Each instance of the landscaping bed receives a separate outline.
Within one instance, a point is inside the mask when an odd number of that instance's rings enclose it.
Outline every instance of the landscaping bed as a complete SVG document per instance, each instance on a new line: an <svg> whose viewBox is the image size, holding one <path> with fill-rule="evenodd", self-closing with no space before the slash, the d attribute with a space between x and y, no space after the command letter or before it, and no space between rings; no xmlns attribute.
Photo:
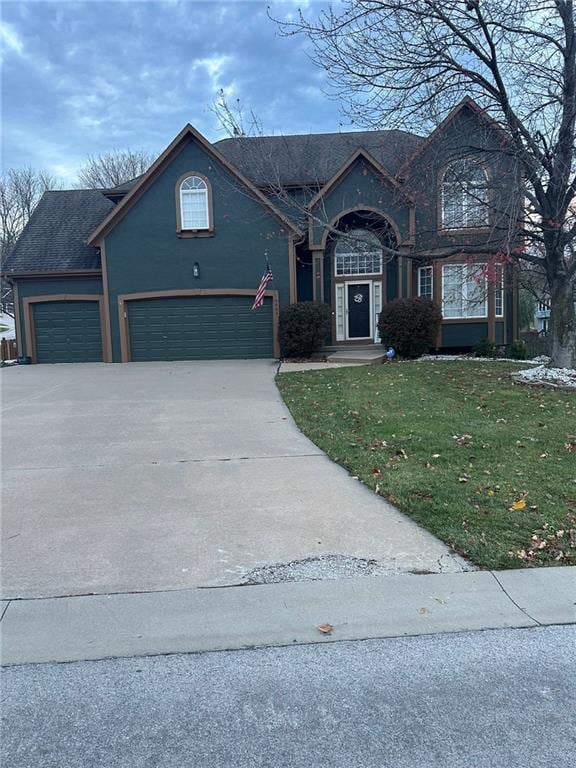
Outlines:
<svg viewBox="0 0 576 768"><path fill-rule="evenodd" d="M280 374L277 379L280 390L300 429L324 451L357 478L479 566L497 569L528 566L576 564L576 395L570 392L528 387L513 383L510 374L525 366L521 363L488 363L469 360L450 363L428 361Z"/></svg>

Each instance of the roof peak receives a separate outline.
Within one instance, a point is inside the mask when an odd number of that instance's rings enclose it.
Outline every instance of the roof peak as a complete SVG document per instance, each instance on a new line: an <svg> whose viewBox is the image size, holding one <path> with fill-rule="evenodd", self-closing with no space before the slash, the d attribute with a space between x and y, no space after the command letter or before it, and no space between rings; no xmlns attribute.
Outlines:
<svg viewBox="0 0 576 768"><path fill-rule="evenodd" d="M211 143L216 144L232 141L266 139L283 139L310 137L316 138L338 136L348 136L352 137L361 134L369 134L373 135L380 134L398 134L410 136L419 139L425 139L426 137L407 130L391 128L389 129L374 129L348 130L342 131L314 132L310 131L301 133L283 134L285 133L250 136L229 136Z"/></svg>

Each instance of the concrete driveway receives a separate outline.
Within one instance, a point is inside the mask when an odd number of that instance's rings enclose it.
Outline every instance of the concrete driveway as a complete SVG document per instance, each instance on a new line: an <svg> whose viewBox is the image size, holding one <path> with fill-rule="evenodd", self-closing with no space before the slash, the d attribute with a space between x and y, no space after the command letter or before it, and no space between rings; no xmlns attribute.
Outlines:
<svg viewBox="0 0 576 768"><path fill-rule="evenodd" d="M365 567L391 573L414 570L455 571L467 566L446 547L348 476L297 430L274 385L275 365L270 361L147 363L123 365L97 364L16 367L2 370L3 503L2 508L2 597L9 598L174 589L233 584L250 578L252 569L329 555L346 556L308 563L312 573L330 577L330 568L353 557L376 560Z"/></svg>

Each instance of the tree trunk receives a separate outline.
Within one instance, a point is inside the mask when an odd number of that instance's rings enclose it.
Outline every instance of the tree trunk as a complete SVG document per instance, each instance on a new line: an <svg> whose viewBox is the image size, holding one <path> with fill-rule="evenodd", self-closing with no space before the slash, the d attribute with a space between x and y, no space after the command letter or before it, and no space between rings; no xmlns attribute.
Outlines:
<svg viewBox="0 0 576 768"><path fill-rule="evenodd" d="M551 366L561 368L576 368L576 316L574 290L572 283L565 275L559 275L550 282L551 305L550 332L552 346L551 357L552 355Z"/></svg>

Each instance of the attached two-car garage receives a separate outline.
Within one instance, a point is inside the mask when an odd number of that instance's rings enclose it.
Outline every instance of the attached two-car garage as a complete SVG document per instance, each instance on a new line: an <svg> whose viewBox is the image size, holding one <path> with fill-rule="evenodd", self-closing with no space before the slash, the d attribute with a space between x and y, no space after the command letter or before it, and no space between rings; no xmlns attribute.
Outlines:
<svg viewBox="0 0 576 768"><path fill-rule="evenodd" d="M230 290L221 292L213 291L164 292L126 295L118 297L119 343L114 359L119 362L261 358L271 358L277 355L275 342L277 309L275 292L267 292L263 306L252 311L253 291ZM97 362L112 360L113 345L107 345L107 335L104 296L58 296L26 298L24 302L26 345L33 362L46 363Z"/></svg>
<svg viewBox="0 0 576 768"><path fill-rule="evenodd" d="M266 298L263 306L252 311L253 295L205 295L189 296L184 295L125 300L126 328L131 361L269 358L274 357L273 318L273 302L271 297Z"/></svg>

